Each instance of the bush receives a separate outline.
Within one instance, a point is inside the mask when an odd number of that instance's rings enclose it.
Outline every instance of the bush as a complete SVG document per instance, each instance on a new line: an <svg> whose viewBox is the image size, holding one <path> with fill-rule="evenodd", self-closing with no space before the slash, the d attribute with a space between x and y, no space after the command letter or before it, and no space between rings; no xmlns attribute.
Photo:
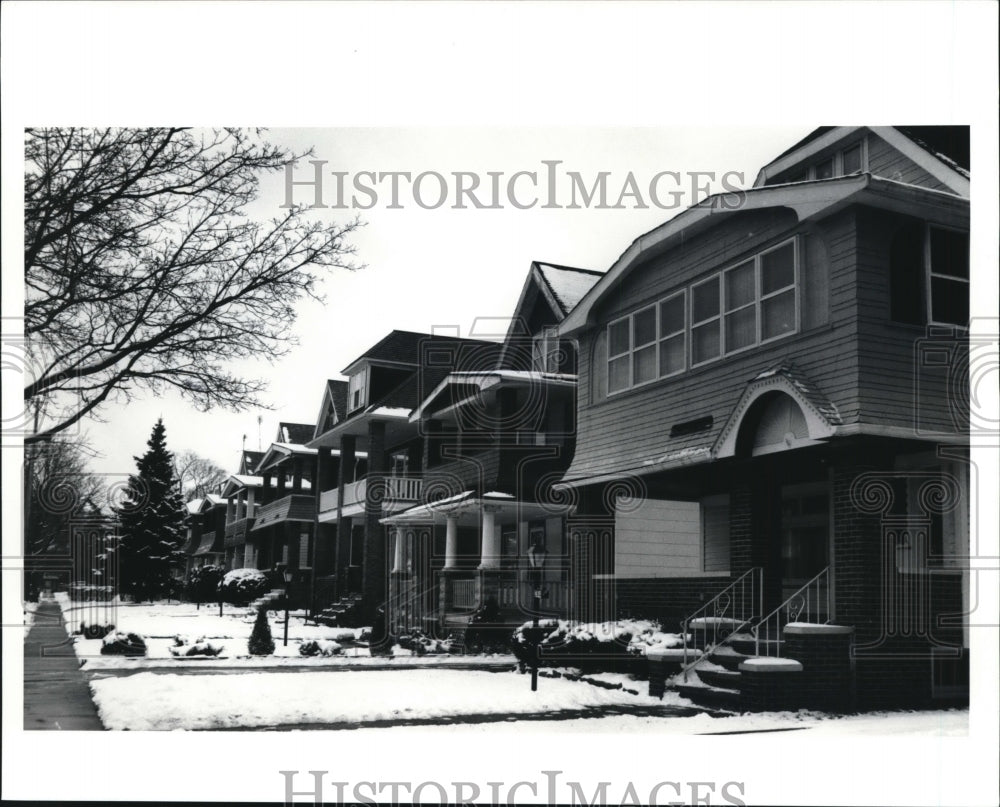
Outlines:
<svg viewBox="0 0 1000 807"><path fill-rule="evenodd" d="M224 601L234 605L247 605L267 593L269 589L269 583L266 573L256 569L241 568L229 571L222 579L219 590Z"/></svg>
<svg viewBox="0 0 1000 807"><path fill-rule="evenodd" d="M174 645L169 648L170 652L173 656L178 658L187 657L215 657L221 654L224 647L208 641L203 637L198 638L194 643L190 643L186 638L179 636L175 636L174 641Z"/></svg>
<svg viewBox="0 0 1000 807"><path fill-rule="evenodd" d="M329 640L310 640L300 644L299 651L300 655L305 656L332 656L341 653L342 646L335 641Z"/></svg>
<svg viewBox="0 0 1000 807"><path fill-rule="evenodd" d="M421 631L414 629L405 634L399 635L396 639L396 644L403 649L409 650L420 656L428 654L445 654L457 652L453 647L453 641L450 637L443 640L433 639Z"/></svg>
<svg viewBox="0 0 1000 807"><path fill-rule="evenodd" d="M144 638L138 634L130 632L112 632L104 637L101 649L101 655L145 656L147 650Z"/></svg>
<svg viewBox="0 0 1000 807"><path fill-rule="evenodd" d="M682 644L681 637L661 632L657 624L643 620L621 620L614 622L574 624L564 620L543 619L536 630L529 621L515 630L512 637L512 651L522 664L532 663L535 641L540 645L542 664L563 665L567 664L588 669L626 671L633 668L645 669L645 652L650 647L676 647Z"/></svg>
<svg viewBox="0 0 1000 807"><path fill-rule="evenodd" d="M250 637L248 643L248 650L251 655L262 656L271 655L275 649L275 644L272 637L270 626L267 619L267 612L265 608L258 609L256 620Z"/></svg>
<svg viewBox="0 0 1000 807"><path fill-rule="evenodd" d="M224 571L222 567L213 565L209 565L193 570L189 573L185 586L187 599L199 603L216 601L219 594L219 586L223 579Z"/></svg>
<svg viewBox="0 0 1000 807"><path fill-rule="evenodd" d="M83 635L86 639L102 639L113 631L116 627L112 624L89 624L81 622L79 633Z"/></svg>
<svg viewBox="0 0 1000 807"><path fill-rule="evenodd" d="M472 614L466 631L464 645L467 653L510 653L511 633L510 626L504 624L501 618L499 605L495 598L489 598Z"/></svg>

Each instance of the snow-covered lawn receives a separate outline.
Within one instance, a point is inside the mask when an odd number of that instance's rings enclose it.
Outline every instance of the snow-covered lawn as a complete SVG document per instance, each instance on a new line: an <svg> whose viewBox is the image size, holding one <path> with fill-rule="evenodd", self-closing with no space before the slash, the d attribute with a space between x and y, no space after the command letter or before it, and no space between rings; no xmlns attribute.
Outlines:
<svg viewBox="0 0 1000 807"><path fill-rule="evenodd" d="M157 730L275 726L302 723L355 723L385 720L408 720L479 715L549 713L619 705L663 705L661 700L561 679L541 679L538 692L531 692L529 676L512 673L438 669L402 671L299 672L289 675L255 672L220 675L190 675L144 672L129 676L91 680L91 689L105 726L110 729Z"/></svg>
<svg viewBox="0 0 1000 807"><path fill-rule="evenodd" d="M360 629L336 628L305 624L304 614L293 612L290 617L288 646L283 645L284 611L270 612L269 620L276 647L274 657L249 658L247 643L253 627L254 615L249 608L226 605L220 617L218 605L204 605L200 608L190 603L119 604L115 603L74 603L64 600L61 604L69 633L80 628L81 621L92 624L114 624L118 631L137 633L145 637L148 651L145 659L101 656L101 640L75 636L75 649L78 657L86 662L86 670L110 667L140 668L147 663L160 664L168 659L175 664L214 664L237 661L255 666L277 663L331 661L332 657L308 659L299 655L299 645L306 641L335 641L344 644L342 654L348 657L369 655L367 648L352 647L351 643L358 637ZM177 635L192 643L202 638L224 648L220 656L212 659L176 658L169 651Z"/></svg>

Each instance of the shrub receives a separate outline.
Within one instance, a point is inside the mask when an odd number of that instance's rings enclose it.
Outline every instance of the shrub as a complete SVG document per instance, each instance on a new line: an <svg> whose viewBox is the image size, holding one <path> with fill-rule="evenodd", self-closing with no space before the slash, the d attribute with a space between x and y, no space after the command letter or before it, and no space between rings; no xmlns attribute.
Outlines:
<svg viewBox="0 0 1000 807"><path fill-rule="evenodd" d="M224 601L234 605L246 605L263 596L269 589L268 575L257 569L242 568L229 571L222 579L219 590Z"/></svg>
<svg viewBox="0 0 1000 807"><path fill-rule="evenodd" d="M215 657L221 654L224 647L208 641L202 636L193 643L189 643L186 638L179 636L175 636L174 641L174 645L169 648L170 652L173 656L178 658L185 657Z"/></svg>
<svg viewBox="0 0 1000 807"><path fill-rule="evenodd" d="M564 620L546 619L540 621L537 631L529 621L515 630L512 637L512 651L521 663L531 663L535 641L540 645L542 662L557 665L570 663L574 666L596 669L626 670L632 667L644 668L645 651L651 646L674 647L682 645L681 636L662 633L656 624L645 620L621 620L614 622L574 624Z"/></svg>
<svg viewBox="0 0 1000 807"><path fill-rule="evenodd" d="M450 637L442 640L434 639L419 630L415 629L396 637L396 644L403 649L409 650L420 656L428 654L446 654L454 652L453 647L453 641Z"/></svg>
<svg viewBox="0 0 1000 807"><path fill-rule="evenodd" d="M275 649L275 644L272 637L270 626L267 619L267 612L265 608L258 609L256 620L250 637L248 643L248 650L251 655L262 656L269 655L273 653Z"/></svg>
<svg viewBox="0 0 1000 807"><path fill-rule="evenodd" d="M335 641L329 640L310 640L300 644L299 651L300 655L305 656L332 656L341 653L342 646Z"/></svg>
<svg viewBox="0 0 1000 807"><path fill-rule="evenodd" d="M87 639L102 639L113 631L116 627L112 624L88 624L82 621L79 632Z"/></svg>
<svg viewBox="0 0 1000 807"><path fill-rule="evenodd" d="M208 565L197 569L193 569L189 574L185 585L187 598L192 601L200 603L205 602L213 602L218 598L219 586L223 579L224 571L221 566Z"/></svg>
<svg viewBox="0 0 1000 807"><path fill-rule="evenodd" d="M101 649L101 655L146 656L146 648L145 639L141 635L130 632L112 632L104 637Z"/></svg>
<svg viewBox="0 0 1000 807"><path fill-rule="evenodd" d="M466 631L464 645L467 653L510 653L511 631L509 625L505 625L501 618L499 605L495 598L489 598L472 614Z"/></svg>

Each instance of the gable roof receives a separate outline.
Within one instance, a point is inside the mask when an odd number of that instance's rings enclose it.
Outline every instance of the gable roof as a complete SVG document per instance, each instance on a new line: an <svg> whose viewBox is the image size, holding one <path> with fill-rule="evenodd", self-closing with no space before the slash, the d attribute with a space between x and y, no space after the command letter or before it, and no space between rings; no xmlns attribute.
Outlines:
<svg viewBox="0 0 1000 807"><path fill-rule="evenodd" d="M303 444L309 441L312 437L314 429L314 425L310 424L304 424L281 422L279 425L277 436L274 442L278 443L299 444Z"/></svg>
<svg viewBox="0 0 1000 807"><path fill-rule="evenodd" d="M754 188L763 186L768 180L855 133L867 130L877 135L955 193L968 197L970 172L970 128L966 126L860 126L846 127L824 126L814 130L761 168L754 182Z"/></svg>
<svg viewBox="0 0 1000 807"><path fill-rule="evenodd" d="M426 346L439 343L443 346L452 346L458 343L479 344L496 344L487 341L440 334L431 334L398 330L393 330L349 364L342 372L348 376L361 361L370 361L409 365L415 367L419 366Z"/></svg>
<svg viewBox="0 0 1000 807"><path fill-rule="evenodd" d="M259 464L264 455L262 451L243 450L238 473L245 475L253 475L256 471Z"/></svg>
<svg viewBox="0 0 1000 807"><path fill-rule="evenodd" d="M333 415L332 426L347 416L348 382L343 380L328 379L326 383L320 407L311 437L315 438L327 429L327 409L332 409Z"/></svg>
<svg viewBox="0 0 1000 807"><path fill-rule="evenodd" d="M533 262L533 267L537 267L538 273L558 306L560 315L564 316L575 307L590 289L599 280L603 273L598 271L582 269L538 262Z"/></svg>

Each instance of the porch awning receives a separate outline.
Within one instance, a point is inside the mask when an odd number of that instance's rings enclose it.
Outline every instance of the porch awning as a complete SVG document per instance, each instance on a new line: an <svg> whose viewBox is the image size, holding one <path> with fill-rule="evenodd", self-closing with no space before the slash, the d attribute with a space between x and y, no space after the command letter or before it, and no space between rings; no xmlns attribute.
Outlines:
<svg viewBox="0 0 1000 807"><path fill-rule="evenodd" d="M479 495L472 491L466 491L461 494L410 508L382 519L380 523L391 526L444 523L450 517L475 521L485 507L497 514L497 518L505 521L513 518L517 520L532 520L565 515L573 509L573 505L554 502L538 502L520 501L510 494L499 492L489 492Z"/></svg>

